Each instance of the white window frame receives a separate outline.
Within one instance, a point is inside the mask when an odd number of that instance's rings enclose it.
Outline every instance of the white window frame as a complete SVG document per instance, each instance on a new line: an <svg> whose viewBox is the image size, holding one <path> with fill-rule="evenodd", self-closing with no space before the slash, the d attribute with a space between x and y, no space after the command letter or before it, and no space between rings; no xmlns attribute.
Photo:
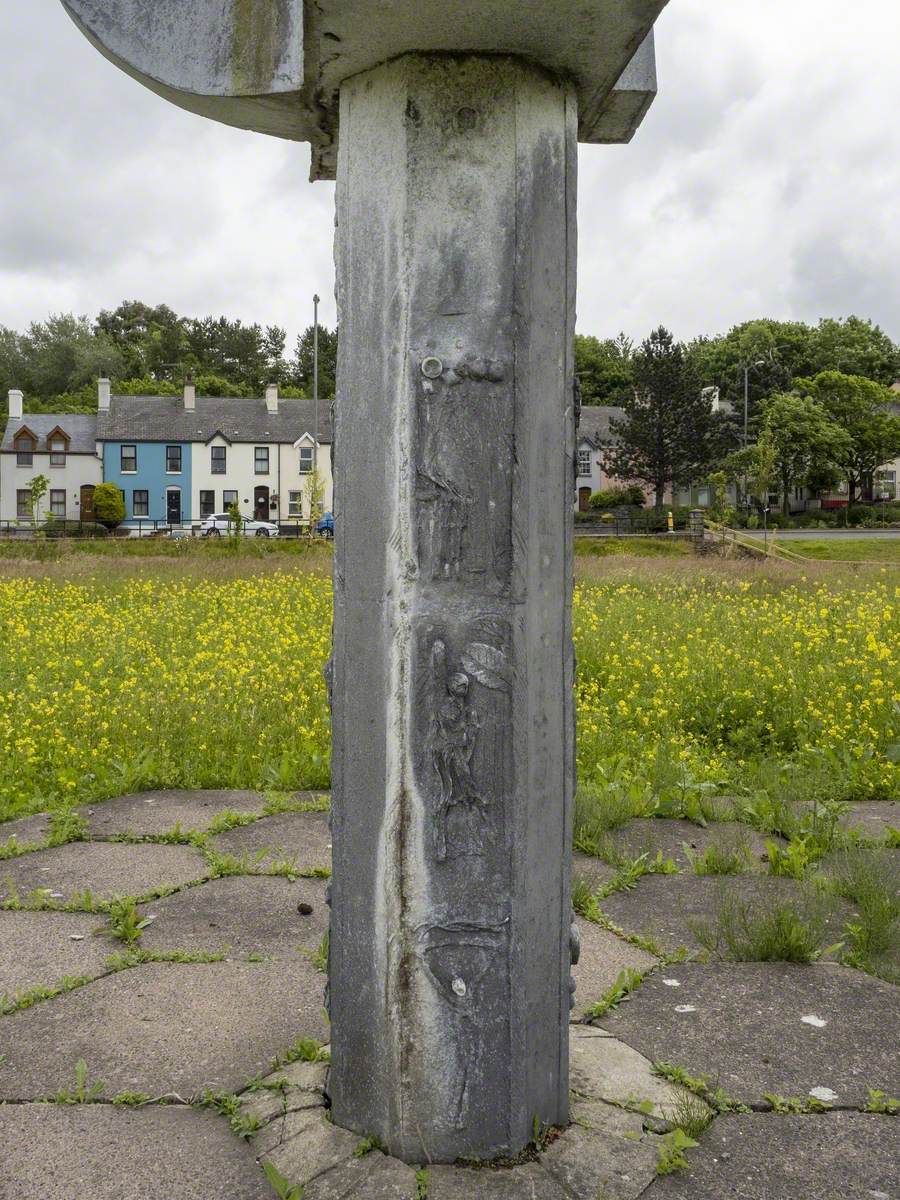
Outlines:
<svg viewBox="0 0 900 1200"><path fill-rule="evenodd" d="M55 488L49 490L49 511L52 516L65 518L66 514L66 492L65 488ZM54 504L61 505L61 511L54 510Z"/></svg>
<svg viewBox="0 0 900 1200"><path fill-rule="evenodd" d="M299 472L302 476L314 473L316 466L316 449L314 445L300 445L298 452L299 464ZM304 465L304 456L308 454L308 465Z"/></svg>
<svg viewBox="0 0 900 1200"><path fill-rule="evenodd" d="M579 448L577 452L578 478L590 478L592 474L592 469L593 465L592 458L592 451L588 448Z"/></svg>
<svg viewBox="0 0 900 1200"><path fill-rule="evenodd" d="M302 518L304 514L303 509L303 490L290 490L288 500L288 516L294 518Z"/></svg>

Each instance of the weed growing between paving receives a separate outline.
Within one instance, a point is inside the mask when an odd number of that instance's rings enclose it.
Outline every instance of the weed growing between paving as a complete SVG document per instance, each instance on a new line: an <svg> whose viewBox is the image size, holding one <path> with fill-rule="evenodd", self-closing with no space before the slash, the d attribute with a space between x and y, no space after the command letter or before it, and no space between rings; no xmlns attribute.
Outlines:
<svg viewBox="0 0 900 1200"><path fill-rule="evenodd" d="M810 888L791 898L768 898L746 899L725 891L721 897L717 914L712 920L701 920L690 922L691 931L706 951L718 958L734 961L781 961L808 963L841 947L824 948L824 938L830 907L823 895Z"/></svg>

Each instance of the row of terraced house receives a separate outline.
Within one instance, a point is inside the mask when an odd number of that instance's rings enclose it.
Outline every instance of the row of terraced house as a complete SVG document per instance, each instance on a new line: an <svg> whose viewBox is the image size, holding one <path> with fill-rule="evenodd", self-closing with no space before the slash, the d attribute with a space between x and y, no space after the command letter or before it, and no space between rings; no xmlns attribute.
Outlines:
<svg viewBox="0 0 900 1200"><path fill-rule="evenodd" d="M31 480L41 474L50 481L41 516L85 522L94 520L93 493L99 483L113 483L122 491L128 524L156 523L187 527L236 504L244 516L297 527L309 519L313 496L324 510L332 509L331 424L330 402L282 398L273 384L261 398L201 397L190 382L179 395L151 396L113 395L109 380L99 380L97 414L24 413L22 391L9 392L9 415L0 451L0 525L6 529L32 520Z"/></svg>

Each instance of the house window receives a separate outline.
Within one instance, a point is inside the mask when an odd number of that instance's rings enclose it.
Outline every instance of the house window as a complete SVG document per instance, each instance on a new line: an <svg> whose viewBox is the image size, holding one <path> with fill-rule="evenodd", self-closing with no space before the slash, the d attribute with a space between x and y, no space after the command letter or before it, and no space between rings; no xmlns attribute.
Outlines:
<svg viewBox="0 0 900 1200"><path fill-rule="evenodd" d="M311 445L307 446L301 446L299 452L299 470L301 474L310 474L314 469L314 447Z"/></svg>
<svg viewBox="0 0 900 1200"><path fill-rule="evenodd" d="M255 449L255 474L269 474L269 448L256 446Z"/></svg>
<svg viewBox="0 0 900 1200"><path fill-rule="evenodd" d="M301 518L303 515L303 495L302 491L292 491L289 492L289 506L288 511L289 517Z"/></svg>
<svg viewBox="0 0 900 1200"><path fill-rule="evenodd" d="M134 517L149 517L149 491L142 489L135 489L132 494L132 512Z"/></svg>
<svg viewBox="0 0 900 1200"><path fill-rule="evenodd" d="M54 437L49 441L50 459L50 467L64 467L66 463L67 442L62 437Z"/></svg>
<svg viewBox="0 0 900 1200"><path fill-rule="evenodd" d="M17 501L17 518L31 518L32 514L31 493L30 489L18 489L16 493Z"/></svg>
<svg viewBox="0 0 900 1200"><path fill-rule="evenodd" d="M201 490L199 495L200 503L200 516L205 517L213 515L215 511L215 492L212 490Z"/></svg>
<svg viewBox="0 0 900 1200"><path fill-rule="evenodd" d="M127 445L123 444L120 448L120 469L122 473L136 473L137 469L137 456L136 445Z"/></svg>
<svg viewBox="0 0 900 1200"><path fill-rule="evenodd" d="M17 455L17 466L33 466L33 454L36 448L35 440L29 435L21 435L15 439L14 445Z"/></svg>
<svg viewBox="0 0 900 1200"><path fill-rule="evenodd" d="M591 451L589 448L579 448L578 453L578 475L581 477L588 477L592 474Z"/></svg>
<svg viewBox="0 0 900 1200"><path fill-rule="evenodd" d="M211 474L226 474L226 461L227 455L225 446L213 446L211 449Z"/></svg>
<svg viewBox="0 0 900 1200"><path fill-rule="evenodd" d="M226 512L231 506L237 506L238 502L238 492L235 490L225 490L223 493L223 508Z"/></svg>
<svg viewBox="0 0 900 1200"><path fill-rule="evenodd" d="M49 493L49 501L50 513L55 517L65 517L66 513L66 493L64 489L52 489Z"/></svg>
<svg viewBox="0 0 900 1200"><path fill-rule="evenodd" d="M166 448L166 473L181 473L182 469L182 447L179 445L168 445Z"/></svg>

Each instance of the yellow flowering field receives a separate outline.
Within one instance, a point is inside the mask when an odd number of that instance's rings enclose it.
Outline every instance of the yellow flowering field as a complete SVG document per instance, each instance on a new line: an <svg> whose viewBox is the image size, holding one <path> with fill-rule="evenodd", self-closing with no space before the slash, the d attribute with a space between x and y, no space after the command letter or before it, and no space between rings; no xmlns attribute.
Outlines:
<svg viewBox="0 0 900 1200"><path fill-rule="evenodd" d="M322 669L331 639L330 581L299 569L214 578L149 569L129 577L10 576L0 580L0 818L149 787L325 787L329 779L329 729ZM842 799L895 795L898 634L895 585L878 573L849 582L798 581L787 586L763 577L703 577L673 573L662 563L654 575L578 583L575 598L580 777L587 783L622 782L658 796L705 788L751 794L774 764Z"/></svg>

